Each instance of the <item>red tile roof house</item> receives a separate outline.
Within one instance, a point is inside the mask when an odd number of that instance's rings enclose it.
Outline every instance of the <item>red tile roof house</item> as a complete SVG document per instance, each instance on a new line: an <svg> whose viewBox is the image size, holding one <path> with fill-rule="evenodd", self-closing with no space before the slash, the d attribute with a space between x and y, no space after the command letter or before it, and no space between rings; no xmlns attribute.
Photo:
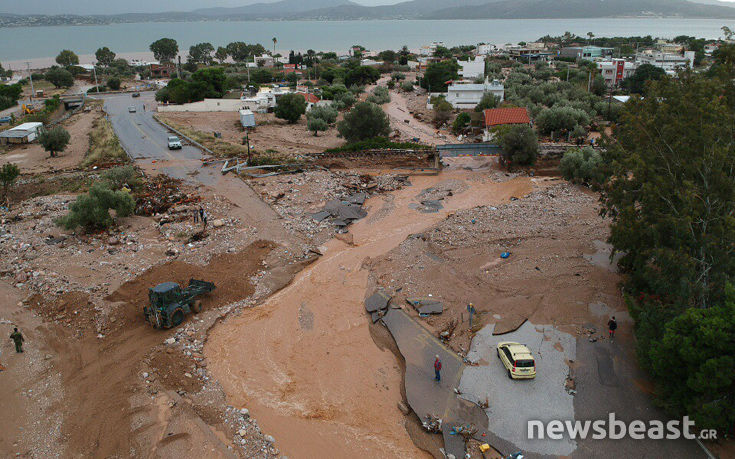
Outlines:
<svg viewBox="0 0 735 459"><path fill-rule="evenodd" d="M319 102L320 102L320 98L315 95L310 93L299 92L295 93L298 94L304 97L307 106L306 109L308 111Z"/></svg>
<svg viewBox="0 0 735 459"><path fill-rule="evenodd" d="M485 129L483 137L483 141L489 141L493 139L494 135L492 128L499 126L525 124L530 125L531 121L526 108L497 108L495 109L487 109L483 111Z"/></svg>

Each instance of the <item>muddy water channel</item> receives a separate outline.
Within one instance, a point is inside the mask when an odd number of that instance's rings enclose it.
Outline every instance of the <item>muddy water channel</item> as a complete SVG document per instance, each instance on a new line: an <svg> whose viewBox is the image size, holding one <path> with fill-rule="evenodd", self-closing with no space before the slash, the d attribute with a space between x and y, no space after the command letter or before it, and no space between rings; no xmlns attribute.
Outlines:
<svg viewBox="0 0 735 459"><path fill-rule="evenodd" d="M362 268L364 259L384 254L397 246L411 234L426 230L457 210L483 205L496 205L515 197L521 198L533 190L532 178L518 178L497 184L479 172L446 171L436 176L411 177L412 185L385 196L371 198L366 204L368 216L350 227L354 246L334 238L325 245L323 257L300 273L289 286L269 298L266 302L220 324L211 331L205 351L211 373L218 380L233 406L248 408L264 432L273 436L280 451L291 458L404 457L422 457L426 455L413 444L404 426L405 418L396 406L401 397L401 367L394 354L375 345L369 331L369 318L362 306L368 284L368 272ZM417 196L424 189L450 182L462 182L464 191L446 197L437 213L423 213L416 210Z"/></svg>

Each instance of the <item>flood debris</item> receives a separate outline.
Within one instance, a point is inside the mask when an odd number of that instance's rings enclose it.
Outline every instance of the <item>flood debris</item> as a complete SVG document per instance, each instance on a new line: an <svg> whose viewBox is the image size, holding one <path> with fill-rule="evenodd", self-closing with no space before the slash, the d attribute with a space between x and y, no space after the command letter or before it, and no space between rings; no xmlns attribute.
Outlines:
<svg viewBox="0 0 735 459"><path fill-rule="evenodd" d="M431 298L407 298L406 301L416 309L420 315L439 314L443 313L443 304L441 301Z"/></svg>
<svg viewBox="0 0 735 459"><path fill-rule="evenodd" d="M164 213L172 207L181 204L200 202L200 198L197 194L184 192L182 186L182 181L162 174L160 174L152 177L144 183L141 191L136 193L137 202L135 214L147 216Z"/></svg>
<svg viewBox="0 0 735 459"><path fill-rule="evenodd" d="M368 297L365 301L365 305L366 311L370 313L374 313L378 311L387 309L391 298L384 291L378 290Z"/></svg>
<svg viewBox="0 0 735 459"><path fill-rule="evenodd" d="M352 222L363 218L367 215L367 211L361 207L367 197L366 193L361 192L352 194L343 199L335 199L327 202L321 211L312 214L312 218L319 222L323 221L328 218L332 217L332 223L339 229L349 226Z"/></svg>
<svg viewBox="0 0 735 459"><path fill-rule="evenodd" d="M422 423L423 427L428 431L434 433L440 433L442 430L442 422L443 422L441 418L433 414L430 414L425 417L425 419Z"/></svg>

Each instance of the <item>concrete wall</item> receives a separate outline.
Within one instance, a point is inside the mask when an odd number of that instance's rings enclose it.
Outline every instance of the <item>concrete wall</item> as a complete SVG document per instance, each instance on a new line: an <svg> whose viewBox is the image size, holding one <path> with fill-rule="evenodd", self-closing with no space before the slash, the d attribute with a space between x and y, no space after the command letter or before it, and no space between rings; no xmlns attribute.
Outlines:
<svg viewBox="0 0 735 459"><path fill-rule="evenodd" d="M178 105L159 105L157 109L158 112L239 112L242 108L247 108L245 103L239 99L205 99L202 101Z"/></svg>

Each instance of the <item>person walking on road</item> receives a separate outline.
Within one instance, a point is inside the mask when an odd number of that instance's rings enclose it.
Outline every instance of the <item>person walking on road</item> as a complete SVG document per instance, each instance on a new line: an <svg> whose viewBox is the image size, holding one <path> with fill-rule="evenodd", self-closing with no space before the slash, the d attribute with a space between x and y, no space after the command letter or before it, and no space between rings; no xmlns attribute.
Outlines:
<svg viewBox="0 0 735 459"><path fill-rule="evenodd" d="M434 367L435 373L435 380L440 383L441 377L441 372L442 364L439 355L435 355Z"/></svg>
<svg viewBox="0 0 735 459"><path fill-rule="evenodd" d="M617 324L616 320L614 316L612 316L608 323L609 335L611 341L614 339L615 335L615 331L617 328Z"/></svg>
<svg viewBox="0 0 735 459"><path fill-rule="evenodd" d="M10 339L14 340L15 348L17 353L22 353L23 351L22 347L24 340L24 339L23 335L19 332L17 328L14 328L14 332L10 335Z"/></svg>

